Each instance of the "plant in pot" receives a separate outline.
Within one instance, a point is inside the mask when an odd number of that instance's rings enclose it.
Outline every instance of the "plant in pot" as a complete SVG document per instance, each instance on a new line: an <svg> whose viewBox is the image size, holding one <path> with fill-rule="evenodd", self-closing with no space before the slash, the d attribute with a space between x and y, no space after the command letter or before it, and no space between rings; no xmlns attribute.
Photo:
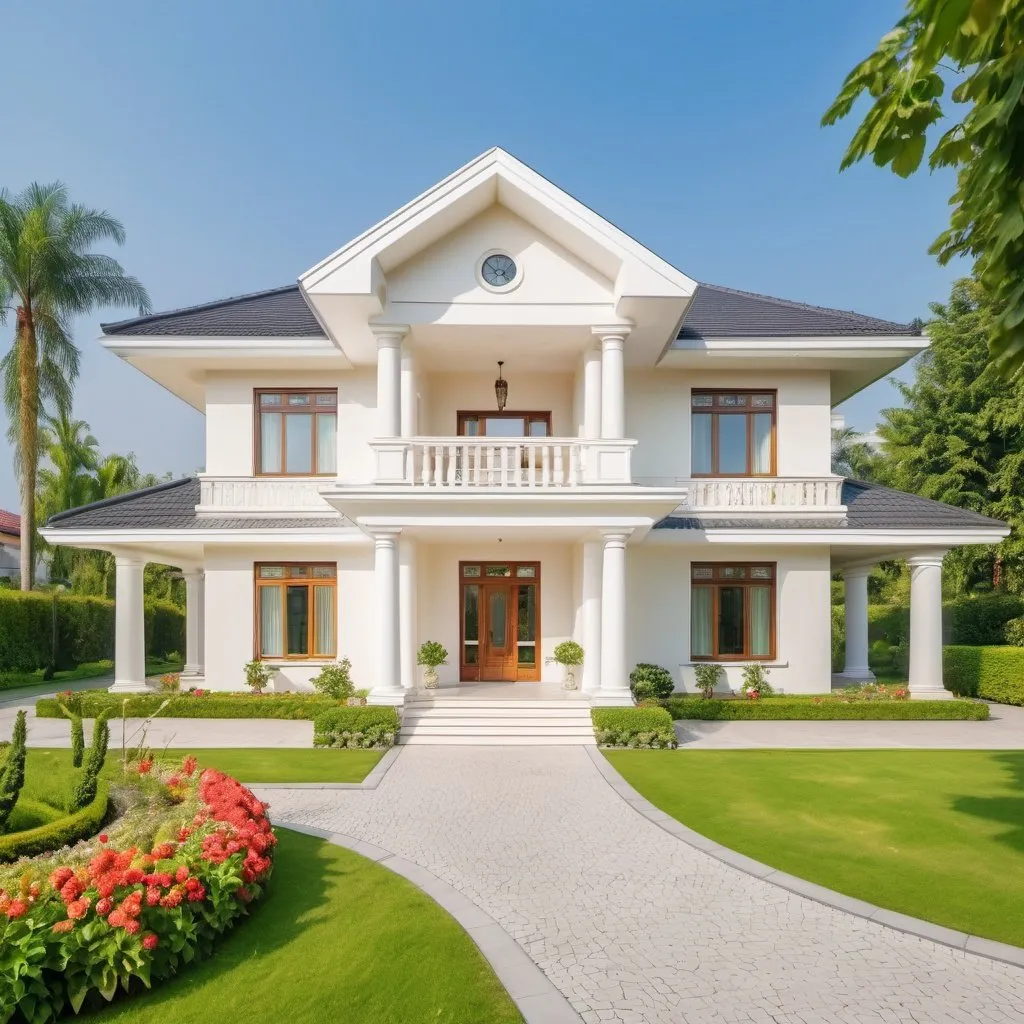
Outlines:
<svg viewBox="0 0 1024 1024"><path fill-rule="evenodd" d="M573 640L564 640L556 646L553 653L553 660L563 666L564 672L563 687L568 690L575 690L577 686L575 675L575 668L583 663L584 655L583 648Z"/></svg>
<svg viewBox="0 0 1024 1024"><path fill-rule="evenodd" d="M695 668L695 680L697 689L701 692L704 699L712 699L714 690L724 674L724 670L721 665L710 663L700 663Z"/></svg>
<svg viewBox="0 0 1024 1024"><path fill-rule="evenodd" d="M438 677L437 668L447 664L448 651L442 644L436 641L426 641L420 647L417 656L417 664L425 667L423 678L424 686L428 689L436 689L438 685Z"/></svg>

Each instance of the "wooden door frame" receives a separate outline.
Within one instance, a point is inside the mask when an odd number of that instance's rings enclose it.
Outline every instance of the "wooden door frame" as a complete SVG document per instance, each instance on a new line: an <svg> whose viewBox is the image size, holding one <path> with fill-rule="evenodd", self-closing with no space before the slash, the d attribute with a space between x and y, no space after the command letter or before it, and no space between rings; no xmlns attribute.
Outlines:
<svg viewBox="0 0 1024 1024"><path fill-rule="evenodd" d="M513 634L511 645L516 653L516 682L539 682L541 677L542 642L541 637L541 606L542 602L541 579L541 565L540 561L524 560L515 561L466 559L458 562L459 586L458 613L459 617L459 682L471 682L480 681L482 662L480 654L481 640L478 638L478 658L476 666L464 663L465 637L464 590L467 585L479 585L480 590L478 612L480 638L483 636L485 602L483 592L487 586L505 585L513 592L510 604L509 627ZM518 588L521 584L536 586L535 663L533 667L520 667L518 661ZM511 576L486 577L487 565L509 565ZM465 577L463 568L468 565L480 565L482 574L478 577ZM536 570L533 577L516 577L516 569L520 566L531 566Z"/></svg>

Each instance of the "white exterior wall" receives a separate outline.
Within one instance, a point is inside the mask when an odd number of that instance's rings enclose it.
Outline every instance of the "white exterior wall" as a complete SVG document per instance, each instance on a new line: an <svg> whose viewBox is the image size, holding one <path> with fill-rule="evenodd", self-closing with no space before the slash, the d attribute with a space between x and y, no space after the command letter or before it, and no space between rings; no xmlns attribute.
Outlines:
<svg viewBox="0 0 1024 1024"><path fill-rule="evenodd" d="M630 667L639 662L652 662L670 669L680 690L695 691L693 667L690 662L690 562L769 561L777 564L776 621L776 660L767 664L771 686L789 693L828 693L831 683L831 644L830 553L828 547L784 548L712 545L693 547L657 542L627 547L627 650ZM726 681L719 688L737 690L742 686L741 666L726 666Z"/></svg>

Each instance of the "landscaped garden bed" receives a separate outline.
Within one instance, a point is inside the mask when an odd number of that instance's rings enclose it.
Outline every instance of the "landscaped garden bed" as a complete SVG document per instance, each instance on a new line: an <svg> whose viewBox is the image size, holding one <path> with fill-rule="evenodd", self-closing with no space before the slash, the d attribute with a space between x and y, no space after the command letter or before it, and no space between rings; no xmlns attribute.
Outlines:
<svg viewBox="0 0 1024 1024"><path fill-rule="evenodd" d="M673 719L718 720L985 720L990 716L987 704L969 700L867 700L828 695L818 696L794 696L764 697L756 700L724 698L672 697L661 702Z"/></svg>
<svg viewBox="0 0 1024 1024"><path fill-rule="evenodd" d="M664 708L653 706L642 707L600 708L592 709L591 715L598 745L610 747L626 747L650 749L669 748L676 746L676 739L671 718Z"/></svg>
<svg viewBox="0 0 1024 1024"><path fill-rule="evenodd" d="M299 720L313 720L321 713L341 706L341 701L313 693L264 693L226 692L199 689L189 692L122 694L111 693L106 690L85 690L36 701L36 713L39 718L65 718L62 705L85 718L93 718L105 714L117 717L146 718L159 714L162 718L253 718ZM355 708L351 710L375 710Z"/></svg>

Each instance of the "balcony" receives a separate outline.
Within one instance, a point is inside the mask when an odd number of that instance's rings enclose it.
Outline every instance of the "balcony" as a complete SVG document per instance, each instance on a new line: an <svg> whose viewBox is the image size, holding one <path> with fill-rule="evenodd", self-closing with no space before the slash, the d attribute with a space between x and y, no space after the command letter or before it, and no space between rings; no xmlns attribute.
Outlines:
<svg viewBox="0 0 1024 1024"><path fill-rule="evenodd" d="M371 442L377 457L376 484L400 484L451 492L488 490L497 491L564 490L586 485L628 486L632 484L630 464L634 440L596 440L577 438L416 437L407 439L379 440Z"/></svg>
<svg viewBox="0 0 1024 1024"><path fill-rule="evenodd" d="M319 493L319 488L330 481L322 477L288 478L201 475L200 480L200 503L196 508L197 514L231 515L261 517L316 514L335 515L334 511Z"/></svg>
<svg viewBox="0 0 1024 1024"><path fill-rule="evenodd" d="M686 482L687 498L682 510L708 515L735 515L749 512L781 517L816 517L820 518L841 517L845 512L841 495L843 478L838 476L819 477L732 478L694 479Z"/></svg>

